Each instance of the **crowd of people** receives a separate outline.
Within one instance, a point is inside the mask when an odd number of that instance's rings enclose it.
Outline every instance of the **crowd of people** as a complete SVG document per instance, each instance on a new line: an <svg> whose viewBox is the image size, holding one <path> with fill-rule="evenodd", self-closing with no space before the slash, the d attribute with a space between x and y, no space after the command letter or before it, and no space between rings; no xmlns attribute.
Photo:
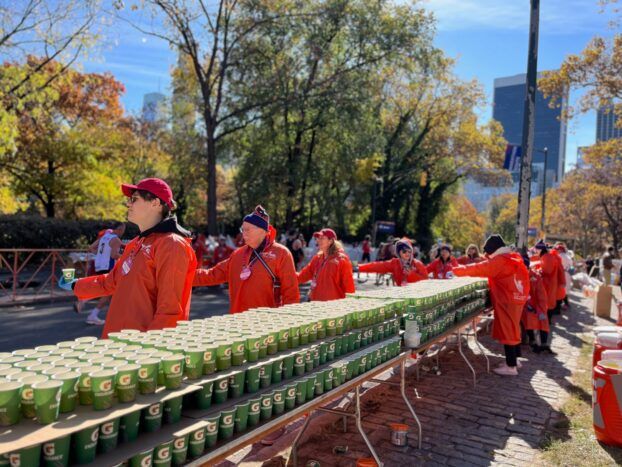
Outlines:
<svg viewBox="0 0 622 467"><path fill-rule="evenodd" d="M498 235L491 235L483 246L483 255L476 245L469 245L464 255L455 258L449 245L437 244L430 253L431 260L427 266L420 260L421 253L410 239L402 238L386 243L379 248L375 261L371 261L372 243L368 235L361 244L361 262L351 262L333 229L325 228L312 235L318 250L303 267L305 240L297 230L289 231L280 244L268 213L260 206L243 218L239 234L232 247L225 236L218 237L217 244L208 247L206 236L200 235L193 239L190 233L178 224L174 212L176 206L170 187L161 179L145 179L135 185L125 184L120 188L127 198L128 220L138 226L140 234L124 246L120 240L125 225L121 223L104 232L91 247L96 254L93 274L85 278L68 281L61 277L59 286L74 293L79 300L78 308L85 300L99 299L88 320L92 324L104 324L103 335L123 329L148 330L174 326L178 320L188 320L193 287L228 284L231 314L259 307L273 307L300 302L300 284L310 284L308 300L323 301L339 299L355 291L353 272L389 274L397 287L429 278L447 280L457 276L488 277L491 302L494 312L493 337L504 345L506 361L494 371L502 375L516 375L520 366L522 331L526 332L529 345L534 353L554 353L550 346L551 322L567 300L566 287L572 262L564 243L550 245L541 239L527 254L522 256ZM110 301L105 323L96 315Z"/></svg>

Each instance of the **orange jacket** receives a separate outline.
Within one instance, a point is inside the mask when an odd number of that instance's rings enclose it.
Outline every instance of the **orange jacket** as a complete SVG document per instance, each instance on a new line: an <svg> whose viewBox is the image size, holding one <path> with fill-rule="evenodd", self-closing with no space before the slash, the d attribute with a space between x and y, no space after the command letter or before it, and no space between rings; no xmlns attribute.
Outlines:
<svg viewBox="0 0 622 467"><path fill-rule="evenodd" d="M314 255L310 262L297 274L298 283L301 284L312 280L311 287L309 296L312 301L326 301L345 298L346 293L353 293L355 289L352 270L352 265L348 256L342 250L335 255L324 260L324 256L322 252Z"/></svg>
<svg viewBox="0 0 622 467"><path fill-rule="evenodd" d="M449 259L446 264L442 262L440 258L437 258L427 266L427 272L433 274L433 279L448 279L447 274L452 271L453 268L459 266L458 262L456 260L452 255Z"/></svg>
<svg viewBox="0 0 622 467"><path fill-rule="evenodd" d="M127 246L111 272L103 275L86 277L77 281L74 287L74 293L78 298L83 300L112 295L102 337L106 338L109 333L127 329L148 330L175 327L178 320L187 320L189 316L192 283L196 266L196 258L189 239L175 233L152 233L134 238Z"/></svg>
<svg viewBox="0 0 622 467"><path fill-rule="evenodd" d="M557 250L553 249L550 252L556 260L557 264L557 279L558 285L557 289L556 300L563 300L566 295L566 278L564 270L562 258Z"/></svg>
<svg viewBox="0 0 622 467"><path fill-rule="evenodd" d="M485 258L481 256L480 256L473 258L467 255L464 255L460 257L455 260L461 265L465 265L477 263L485 260Z"/></svg>
<svg viewBox="0 0 622 467"><path fill-rule="evenodd" d="M529 294L529 274L520 255L513 252L508 248L502 248L497 254L485 261L465 266L458 266L453 269L453 273L457 276L465 276L488 277L491 298L495 317L493 324L492 336L504 345L515 345L521 342L520 323L521 315Z"/></svg>
<svg viewBox="0 0 622 467"><path fill-rule="evenodd" d="M394 258L388 261L380 261L369 263L359 265L359 272L372 272L384 274L392 274L394 282L399 286L420 281L428 278L428 273L424 264L414 258L411 263L411 269L406 273L399 258Z"/></svg>
<svg viewBox="0 0 622 467"><path fill-rule="evenodd" d="M521 321L526 330L542 330L548 332L550 330L547 313L548 307L548 300L542 277L539 271L529 270L530 284L530 292L528 300L523 310Z"/></svg>
<svg viewBox="0 0 622 467"><path fill-rule="evenodd" d="M213 264L217 264L226 259L230 257L234 250L230 247L226 245L222 246L218 245L214 250L213 257Z"/></svg>
<svg viewBox="0 0 622 467"><path fill-rule="evenodd" d="M548 299L548 309L554 309L556 306L560 275L557 269L561 267L561 260L559 263L555 256L550 253L546 253L540 257L539 262L534 263L535 268L540 270L541 272Z"/></svg>
<svg viewBox="0 0 622 467"><path fill-rule="evenodd" d="M251 259L252 250L248 245L244 245L233 252L229 258L219 263L211 269L196 269L193 286L207 286L229 283L230 307L230 313L237 313L258 307L276 307L272 277L262 264L256 259L251 266L251 274L246 280L242 280L240 276L243 269ZM292 256L288 249L270 239L260 255L280 282L282 304L298 303L300 299L295 267Z"/></svg>

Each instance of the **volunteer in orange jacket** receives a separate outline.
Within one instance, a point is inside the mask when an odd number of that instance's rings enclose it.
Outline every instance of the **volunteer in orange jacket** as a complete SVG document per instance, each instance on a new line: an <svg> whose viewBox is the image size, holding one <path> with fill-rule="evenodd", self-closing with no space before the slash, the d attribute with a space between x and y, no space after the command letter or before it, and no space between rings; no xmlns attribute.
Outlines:
<svg viewBox="0 0 622 467"><path fill-rule="evenodd" d="M438 251L437 258L427 266L427 272L432 274L432 278L437 279L448 279L452 277L452 268L459 266L459 265L455 258L451 255L451 247L447 245L441 245Z"/></svg>
<svg viewBox="0 0 622 467"><path fill-rule="evenodd" d="M215 265L229 258L235 249L229 247L226 243L226 237L221 235L218 239L218 244L215 248L213 254L213 264Z"/></svg>
<svg viewBox="0 0 622 467"><path fill-rule="evenodd" d="M556 314L561 314L561 306L567 294L566 289L566 279L564 267L562 259L560 253L555 247L549 250L551 255L556 259L557 265L556 272L557 270L557 280L558 284L556 298Z"/></svg>
<svg viewBox="0 0 622 467"><path fill-rule="evenodd" d="M467 248L465 255L460 257L456 259L459 265L466 265L480 262L484 260L484 257L480 253L478 246L474 244L470 244Z"/></svg>
<svg viewBox="0 0 622 467"><path fill-rule="evenodd" d="M225 283L229 283L230 313L237 313L258 307L274 307L299 302L299 293L297 277L292 255L286 247L275 242L276 231L269 223L269 216L262 206L257 206L254 212L244 217L241 229L245 244L233 252L230 257L210 269L197 269L193 286L210 286Z"/></svg>
<svg viewBox="0 0 622 467"><path fill-rule="evenodd" d="M150 178L133 185L123 184L121 187L124 195L128 197L128 220L138 226L140 234L129 243L111 271L107 274L87 277L68 283L61 279L59 287L72 290L78 298L84 300L108 295L112 296L103 331L102 337L106 338L109 333L126 329L149 330L175 326L178 320L188 320L192 285L196 263L196 258L191 245L190 233L181 227L172 213L176 207L170 187L162 179Z"/></svg>
<svg viewBox="0 0 622 467"><path fill-rule="evenodd" d="M529 273L520 255L508 248L500 235L491 235L486 241L484 248L487 260L466 266L460 266L453 268L453 274L457 276L464 276L487 277L489 285L492 304L494 311L494 318L492 336L505 346L506 362L494 369L495 373L502 375L514 376L518 374L517 367L519 363L517 359L521 356L520 347L521 338L520 323L523 308L529 295Z"/></svg>
<svg viewBox="0 0 622 467"><path fill-rule="evenodd" d="M409 239L403 238L394 244L399 258L394 258L388 261L379 261L358 265L358 271L368 273L372 272L384 274L392 274L395 285L402 286L429 278L425 265L414 258L414 252L412 244Z"/></svg>
<svg viewBox="0 0 622 467"><path fill-rule="evenodd" d="M529 344L535 353L539 353L542 351L552 352L548 343L550 328L547 314L548 300L541 273L537 270L533 269L529 269L530 287L530 291L528 300L523 310L521 321L526 331L529 340ZM524 256L523 259L528 269L530 264L529 258ZM535 335L536 330L539 334L540 340L539 346L536 342Z"/></svg>
<svg viewBox="0 0 622 467"><path fill-rule="evenodd" d="M548 304L548 313L549 325L552 321L552 316L556 313L557 305L557 298L560 275L558 269L561 263L550 253L546 243L541 239L534 247L539 255L539 261L531 265L541 271L547 296Z"/></svg>
<svg viewBox="0 0 622 467"><path fill-rule="evenodd" d="M311 260L297 275L299 284L311 281L311 286L309 297L311 301L326 301L345 298L346 293L353 293L355 289L353 278L352 265L349 258L345 253L341 244L337 239L336 233L332 229L326 228L312 234L316 240L319 248L318 252Z"/></svg>

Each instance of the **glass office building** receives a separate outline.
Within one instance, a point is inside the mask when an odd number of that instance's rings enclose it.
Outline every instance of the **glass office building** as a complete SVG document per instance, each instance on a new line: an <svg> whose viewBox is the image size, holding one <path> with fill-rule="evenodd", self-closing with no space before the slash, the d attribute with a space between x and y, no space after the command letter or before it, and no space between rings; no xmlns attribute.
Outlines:
<svg viewBox="0 0 622 467"><path fill-rule="evenodd" d="M622 128L617 127L618 117L614 112L614 108L613 105L601 106L597 111L596 140L598 142L605 141L616 138L622 138Z"/></svg>

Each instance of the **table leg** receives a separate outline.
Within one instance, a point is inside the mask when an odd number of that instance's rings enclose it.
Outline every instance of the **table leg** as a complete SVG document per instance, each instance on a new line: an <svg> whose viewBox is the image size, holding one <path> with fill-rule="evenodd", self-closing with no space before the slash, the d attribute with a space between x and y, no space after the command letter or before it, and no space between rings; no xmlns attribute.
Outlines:
<svg viewBox="0 0 622 467"><path fill-rule="evenodd" d="M306 430L313 415L313 412L308 413L305 421L300 431L297 435L293 442L292 446L291 455L292 457L293 467L297 467L298 463L297 454L297 446L299 441Z"/></svg>
<svg viewBox="0 0 622 467"><path fill-rule="evenodd" d="M383 465L375 451L372 445L364 432L361 421L360 404L359 386L356 386L355 391L355 415L356 425L358 430L365 442L374 459L379 467L382 467Z"/></svg>
<svg viewBox="0 0 622 467"><path fill-rule="evenodd" d="M463 359L466 363L471 371L473 375L473 380L474 388L476 385L476 373L473 367L464 354L462 348L462 338L461 331L459 328L457 332L458 344L458 348L459 352Z"/></svg>
<svg viewBox="0 0 622 467"><path fill-rule="evenodd" d="M400 388L402 397L404 401L411 413L418 427L418 448L421 449L422 447L422 426L416 414L414 409L408 399L406 395L405 388L405 363L402 359L400 366Z"/></svg>
<svg viewBox="0 0 622 467"><path fill-rule="evenodd" d="M487 369L487 373L490 373L490 362L488 356L479 342L477 334L477 326L475 320L473 320L472 324L473 330L473 334L475 342L478 348L486 360Z"/></svg>

